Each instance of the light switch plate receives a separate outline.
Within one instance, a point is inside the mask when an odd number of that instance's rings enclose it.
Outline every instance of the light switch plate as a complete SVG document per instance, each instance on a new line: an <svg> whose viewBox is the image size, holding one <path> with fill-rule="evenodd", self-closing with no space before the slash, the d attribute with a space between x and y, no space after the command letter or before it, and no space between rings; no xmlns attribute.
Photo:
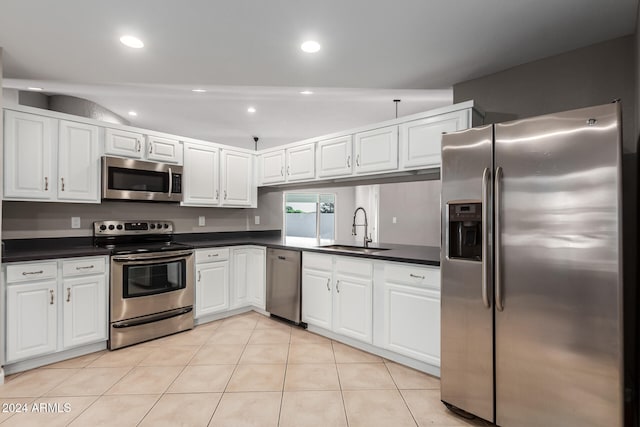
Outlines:
<svg viewBox="0 0 640 427"><path fill-rule="evenodd" d="M205 226L205 216L199 216L198 219L198 225L201 226Z"/></svg>
<svg viewBox="0 0 640 427"><path fill-rule="evenodd" d="M260 223L260 216L255 216L254 219L255 225L259 225Z"/></svg>
<svg viewBox="0 0 640 427"><path fill-rule="evenodd" d="M73 229L77 229L81 227L81 221L80 217L71 217L71 228Z"/></svg>
<svg viewBox="0 0 640 427"><path fill-rule="evenodd" d="M392 217L392 223L395 224L397 223L397 217L393 216L395 217Z"/></svg>

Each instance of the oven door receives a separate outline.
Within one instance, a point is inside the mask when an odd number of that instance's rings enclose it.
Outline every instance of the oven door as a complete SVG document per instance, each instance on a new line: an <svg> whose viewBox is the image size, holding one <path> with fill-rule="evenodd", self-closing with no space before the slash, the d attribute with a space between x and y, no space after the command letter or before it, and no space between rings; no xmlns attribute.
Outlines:
<svg viewBox="0 0 640 427"><path fill-rule="evenodd" d="M194 261L193 250L162 252L115 256L111 257L111 322L115 322L186 307L192 307L194 302Z"/></svg>
<svg viewBox="0 0 640 427"><path fill-rule="evenodd" d="M180 166L129 159L104 156L102 164L103 199L136 200L173 202L182 202L182 176L183 168Z"/></svg>

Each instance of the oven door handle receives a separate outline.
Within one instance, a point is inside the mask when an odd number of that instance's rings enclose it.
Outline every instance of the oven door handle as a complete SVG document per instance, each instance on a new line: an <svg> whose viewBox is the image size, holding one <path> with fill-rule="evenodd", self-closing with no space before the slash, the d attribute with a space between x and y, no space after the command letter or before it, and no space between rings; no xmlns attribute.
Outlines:
<svg viewBox="0 0 640 427"><path fill-rule="evenodd" d="M164 256L152 255L153 254L135 255L133 256L129 255L117 256L113 256L112 259L114 262L125 263L130 263L134 262L141 263L145 263L157 261L169 261L182 259L186 256L192 255L194 251L190 250L186 250L182 251L174 251Z"/></svg>
<svg viewBox="0 0 640 427"><path fill-rule="evenodd" d="M150 316L145 316L144 318L120 322L113 323L112 327L117 329L124 328L139 326L183 315L189 313L194 309L191 307L175 310Z"/></svg>

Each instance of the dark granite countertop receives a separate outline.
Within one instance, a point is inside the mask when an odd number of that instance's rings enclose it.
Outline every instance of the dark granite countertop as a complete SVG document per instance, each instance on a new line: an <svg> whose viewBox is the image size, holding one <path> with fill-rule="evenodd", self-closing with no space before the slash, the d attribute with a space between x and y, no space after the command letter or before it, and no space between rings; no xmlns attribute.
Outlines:
<svg viewBox="0 0 640 427"><path fill-rule="evenodd" d="M371 253L361 253L350 250L327 248L322 246L339 244L351 246L362 246L362 243L346 242L322 241L319 245L307 243L296 239L283 239L279 230L268 230L264 231L174 234L175 241L198 248L247 245L255 245L273 248L315 252L391 261L412 263L435 266L440 266L440 247L388 244L370 244ZM5 240L2 262L33 261L37 260L86 256L109 255L109 250L94 247L90 237L22 239ZM386 250L375 251L376 248L385 248Z"/></svg>

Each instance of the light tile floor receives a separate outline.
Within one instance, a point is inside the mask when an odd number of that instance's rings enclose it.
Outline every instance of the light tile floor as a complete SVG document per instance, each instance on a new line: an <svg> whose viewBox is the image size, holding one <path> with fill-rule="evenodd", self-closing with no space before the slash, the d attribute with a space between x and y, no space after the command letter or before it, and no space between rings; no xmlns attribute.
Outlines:
<svg viewBox="0 0 640 427"><path fill-rule="evenodd" d="M98 352L8 377L0 389L1 412L0 423L9 426L206 426L293 426L297 427L360 426L479 426L490 425L481 421L468 421L449 412L441 403L438 379L373 355L255 313L251 312L199 326L190 331L111 352ZM27 413L14 412L26 404ZM43 411L33 412L34 404Z"/></svg>

